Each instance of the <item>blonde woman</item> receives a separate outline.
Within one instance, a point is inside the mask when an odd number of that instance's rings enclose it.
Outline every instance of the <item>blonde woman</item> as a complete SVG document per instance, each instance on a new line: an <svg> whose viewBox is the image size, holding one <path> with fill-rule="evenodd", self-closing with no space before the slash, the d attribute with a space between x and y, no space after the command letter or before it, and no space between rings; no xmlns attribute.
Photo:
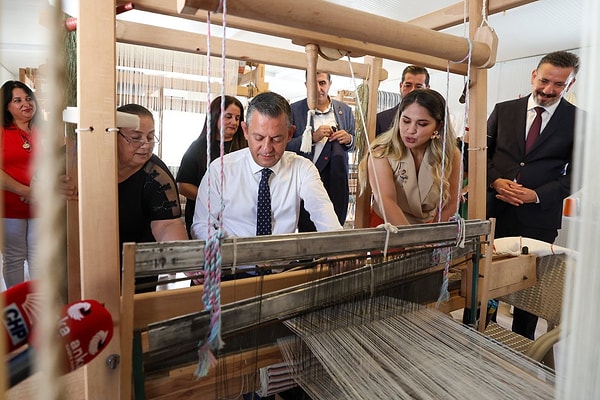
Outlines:
<svg viewBox="0 0 600 400"><path fill-rule="evenodd" d="M367 175L374 197L369 226L374 227L385 221L394 225L405 225L447 221L457 213L457 201L461 163L460 153L456 145L456 138L450 125L445 128L445 120L446 104L444 98L437 91L426 89L413 91L401 100L397 116L391 128L376 138L371 145L371 152L365 155L359 164L359 178L361 193L365 190ZM440 185L441 187L441 215L437 216L440 202Z"/></svg>

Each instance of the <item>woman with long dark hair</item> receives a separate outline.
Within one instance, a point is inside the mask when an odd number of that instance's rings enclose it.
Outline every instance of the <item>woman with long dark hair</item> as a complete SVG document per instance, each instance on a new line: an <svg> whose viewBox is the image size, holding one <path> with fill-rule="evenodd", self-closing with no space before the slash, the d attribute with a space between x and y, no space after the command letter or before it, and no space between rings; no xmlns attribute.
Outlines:
<svg viewBox="0 0 600 400"><path fill-rule="evenodd" d="M2 186L4 205L3 221L4 237L4 245L2 250L4 279L7 288L24 281L25 261L27 261L31 276L34 265L33 259L35 244L35 219L33 214L31 185L34 173L33 168L34 155L38 150L37 136L38 132L35 123L37 107L37 101L33 92L27 85L19 81L6 81L0 89L3 101L3 121L1 129L1 138L2 160L0 175Z"/></svg>
<svg viewBox="0 0 600 400"><path fill-rule="evenodd" d="M220 142L221 120L223 121L224 149L225 154L244 148L248 146L241 127L244 109L242 103L233 96L224 96L224 109L223 118L221 118L221 95L212 101L210 105L210 126L211 136L210 147L211 161L220 156ZM207 118L199 138L192 142L182 159L176 179L180 193L186 197L185 216L186 229L191 239L190 230L193 219L198 188L206 171L207 163L207 150L208 118Z"/></svg>

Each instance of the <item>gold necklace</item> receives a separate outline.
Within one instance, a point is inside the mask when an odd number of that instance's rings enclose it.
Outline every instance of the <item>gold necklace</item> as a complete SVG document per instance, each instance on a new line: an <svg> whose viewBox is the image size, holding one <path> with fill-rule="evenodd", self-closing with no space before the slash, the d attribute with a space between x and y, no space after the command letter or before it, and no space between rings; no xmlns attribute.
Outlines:
<svg viewBox="0 0 600 400"><path fill-rule="evenodd" d="M30 140L28 136L23 134L22 132L24 132L19 128L17 128L19 135L23 143L22 146L22 148L29 152L31 151L31 145Z"/></svg>

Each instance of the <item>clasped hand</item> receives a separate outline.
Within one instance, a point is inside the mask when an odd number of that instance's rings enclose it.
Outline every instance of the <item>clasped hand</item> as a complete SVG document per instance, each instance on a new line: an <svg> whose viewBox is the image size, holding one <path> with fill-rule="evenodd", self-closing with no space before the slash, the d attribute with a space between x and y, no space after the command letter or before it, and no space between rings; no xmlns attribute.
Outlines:
<svg viewBox="0 0 600 400"><path fill-rule="evenodd" d="M537 203L537 195L534 190L524 187L520 184L511 180L500 178L494 181L493 186L497 193L495 197L500 200L515 206L519 206L526 203Z"/></svg>

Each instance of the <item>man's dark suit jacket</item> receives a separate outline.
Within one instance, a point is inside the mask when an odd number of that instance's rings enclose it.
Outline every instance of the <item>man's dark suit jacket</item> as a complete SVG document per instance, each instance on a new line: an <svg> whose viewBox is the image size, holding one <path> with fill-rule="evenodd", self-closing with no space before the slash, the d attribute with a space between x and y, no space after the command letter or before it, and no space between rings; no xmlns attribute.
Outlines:
<svg viewBox="0 0 600 400"><path fill-rule="evenodd" d="M348 180L349 176L348 151L352 149L355 142L355 122L352 110L346 103L332 99L332 105L339 130L345 130L353 136L352 144L348 146L343 145L336 141L326 143L315 165L318 169L325 188L329 195L340 223L343 227L346 219L349 200L349 191ZM314 153L314 144L310 154L304 153L300 151L302 136L307 124L308 105L307 100L303 99L291 105L292 111L293 123L296 127L294 135L286 149L312 160ZM299 232L308 232L316 230L308 214L302 206L298 226Z"/></svg>
<svg viewBox="0 0 600 400"><path fill-rule="evenodd" d="M392 127L394 119L398 111L400 103L394 107L380 112L376 116L376 136L386 131Z"/></svg>
<svg viewBox="0 0 600 400"><path fill-rule="evenodd" d="M545 239L556 236L556 232L561 226L563 199L571 194L571 179L572 157L574 145L575 116L577 108L565 100L561 100L550 120L535 143L529 153L525 154L525 133L528 97L519 99L498 103L488 119L487 127L488 191L488 217L497 217L497 223L512 224L511 229L517 232L521 229L531 228L546 231ZM540 202L524 204L516 207L495 198L496 192L488 186L498 178L515 180L527 188L535 190ZM501 220L508 214L512 220ZM541 240L545 238L534 238Z"/></svg>

